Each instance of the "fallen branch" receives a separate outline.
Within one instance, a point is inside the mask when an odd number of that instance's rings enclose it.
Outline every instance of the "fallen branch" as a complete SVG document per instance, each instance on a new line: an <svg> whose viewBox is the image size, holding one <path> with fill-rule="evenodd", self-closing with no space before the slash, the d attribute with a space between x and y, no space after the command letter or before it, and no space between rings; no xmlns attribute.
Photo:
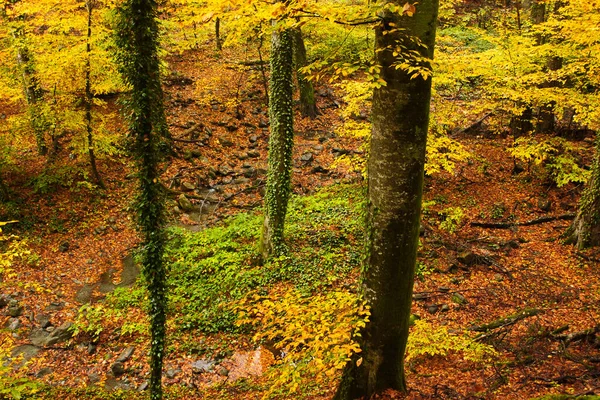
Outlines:
<svg viewBox="0 0 600 400"><path fill-rule="evenodd" d="M600 324L592 328L568 334L556 334L551 336L553 339L563 341L566 346L572 342L589 339L595 339L595 337L600 331Z"/></svg>
<svg viewBox="0 0 600 400"><path fill-rule="evenodd" d="M507 317L503 317L492 322L487 324L473 326L468 328L469 330L478 332L482 332L487 333L487 332L514 325L518 322L529 317L537 315L543 312L543 310L534 308L532 309L525 309ZM474 339L476 340L480 340L488 336L484 334L479 336Z"/></svg>
<svg viewBox="0 0 600 400"><path fill-rule="evenodd" d="M508 229L517 226L530 226L544 223L559 220L571 220L575 218L575 213L569 213L556 216L547 216L527 221L521 222L487 222L475 221L470 223L471 226L477 227L497 229Z"/></svg>

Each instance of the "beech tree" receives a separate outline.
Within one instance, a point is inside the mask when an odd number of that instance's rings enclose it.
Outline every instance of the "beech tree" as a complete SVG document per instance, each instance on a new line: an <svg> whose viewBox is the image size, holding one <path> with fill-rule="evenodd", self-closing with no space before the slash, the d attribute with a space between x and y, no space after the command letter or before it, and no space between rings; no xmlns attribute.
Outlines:
<svg viewBox="0 0 600 400"><path fill-rule="evenodd" d="M143 252L142 270L148 287L150 304L151 336L150 363L151 370L150 383L150 399L155 400L163 399L161 383L165 341L166 301L166 271L163 259L165 240L163 229L165 221L163 188L160 183L158 166L162 158L161 146L167 135L160 75L159 46L159 27L157 17L157 2L153 0L125 0L118 9L118 20L116 30L117 42L119 49L117 56L125 82L131 87L131 96L129 102L129 129L134 142L134 151L137 161L139 184L139 192L137 200L137 210L140 229L143 235Z"/></svg>
<svg viewBox="0 0 600 400"><path fill-rule="evenodd" d="M362 332L360 360L354 359L347 365L335 398L347 400L371 396L388 388L405 392L404 355L407 341L417 252L431 89L431 76L428 63L433 56L438 5L438 0L425 0L414 6L407 4L403 9L399 0L379 12L382 21L376 26L375 53L385 85L375 89L373 94L372 127L368 165L368 253L363 272L363 294L371 308L371 318Z"/></svg>

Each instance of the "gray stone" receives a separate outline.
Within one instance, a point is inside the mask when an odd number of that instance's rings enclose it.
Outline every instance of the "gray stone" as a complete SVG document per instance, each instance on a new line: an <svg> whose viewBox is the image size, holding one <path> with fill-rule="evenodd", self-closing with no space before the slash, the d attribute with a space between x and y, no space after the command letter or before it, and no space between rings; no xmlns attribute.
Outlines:
<svg viewBox="0 0 600 400"><path fill-rule="evenodd" d="M249 182L250 180L248 178L242 177L237 177L239 178L235 178L233 181L234 184L244 184Z"/></svg>
<svg viewBox="0 0 600 400"><path fill-rule="evenodd" d="M430 305L428 308L428 312L432 314L436 313L437 312L439 307L437 306L439 305Z"/></svg>
<svg viewBox="0 0 600 400"><path fill-rule="evenodd" d="M59 249L60 252L67 252L69 250L70 246L69 242L67 241L60 243L58 250Z"/></svg>
<svg viewBox="0 0 600 400"><path fill-rule="evenodd" d="M0 309L5 307L9 304L10 298L9 296L4 295L0 295Z"/></svg>
<svg viewBox="0 0 600 400"><path fill-rule="evenodd" d="M19 319L20 318L12 318L9 321L8 325L7 323L7 329L13 331L14 331L20 328L21 327L21 323Z"/></svg>
<svg viewBox="0 0 600 400"><path fill-rule="evenodd" d="M249 141L252 143L256 143L257 142L259 137L257 135L253 135L249 137Z"/></svg>
<svg viewBox="0 0 600 400"><path fill-rule="evenodd" d="M226 367L222 366L218 366L216 369L216 372L218 375L227 377L229 375L229 371Z"/></svg>
<svg viewBox="0 0 600 400"><path fill-rule="evenodd" d="M211 360L199 360L191 363L192 371L194 373L200 374L201 373L208 372L212 371L215 365L215 362Z"/></svg>
<svg viewBox="0 0 600 400"><path fill-rule="evenodd" d="M250 158L259 158L260 156L260 152L257 150L251 150L247 153Z"/></svg>
<svg viewBox="0 0 600 400"><path fill-rule="evenodd" d="M449 305L447 304L443 304L440 309L441 312L448 312L450 309Z"/></svg>
<svg viewBox="0 0 600 400"><path fill-rule="evenodd" d="M201 151L198 149L193 149L192 148L191 153L194 158L200 158L202 155Z"/></svg>
<svg viewBox="0 0 600 400"><path fill-rule="evenodd" d="M9 301L8 309L8 313L10 317L18 317L22 315L24 310L23 306L19 304L15 299Z"/></svg>
<svg viewBox="0 0 600 400"><path fill-rule="evenodd" d="M17 358L21 357L22 361L19 366L22 366L26 362L38 355L41 350L40 348L35 346L25 344L27 345L22 345L14 348L11 352L11 358Z"/></svg>
<svg viewBox="0 0 600 400"><path fill-rule="evenodd" d="M125 372L125 368L123 362L118 361L114 363L110 366L112 374L116 377L118 377L124 374Z"/></svg>
<svg viewBox="0 0 600 400"><path fill-rule="evenodd" d="M38 314L35 319L39 326L44 329L52 325L50 321L50 317L48 315L44 314Z"/></svg>
<svg viewBox="0 0 600 400"><path fill-rule="evenodd" d="M59 311L63 309L64 307L64 302L52 302L44 309L47 311Z"/></svg>
<svg viewBox="0 0 600 400"><path fill-rule="evenodd" d="M305 152L301 157L301 161L308 162L312 160L313 158L313 154L309 152Z"/></svg>
<svg viewBox="0 0 600 400"><path fill-rule="evenodd" d="M472 266L476 264L477 260L477 255L470 251L464 251L460 253L459 253L457 257L458 261L466 266Z"/></svg>
<svg viewBox="0 0 600 400"><path fill-rule="evenodd" d="M324 148L324 146L320 144L317 144L313 146L313 149L318 152L321 152Z"/></svg>
<svg viewBox="0 0 600 400"><path fill-rule="evenodd" d="M189 182L186 181L181 184L181 187L182 191L192 191L196 189L196 187L193 183Z"/></svg>
<svg viewBox="0 0 600 400"><path fill-rule="evenodd" d="M223 175L224 176L231 174L233 171L228 165L224 164L220 166L218 170L219 174Z"/></svg>
<svg viewBox="0 0 600 400"><path fill-rule="evenodd" d="M256 170L252 167L248 168L243 172L243 174L246 178L250 178L256 175Z"/></svg>
<svg viewBox="0 0 600 400"><path fill-rule="evenodd" d="M219 143L224 147L230 147L234 145L234 143L230 140L227 138L223 136L219 136L218 139Z"/></svg>
<svg viewBox="0 0 600 400"><path fill-rule="evenodd" d="M550 211L552 204L550 200L546 198L541 198L543 199L539 199L538 204L538 208L543 211Z"/></svg>
<svg viewBox="0 0 600 400"><path fill-rule="evenodd" d="M34 346L41 347L45 346L46 341L49 335L49 333L44 330L40 328L34 328L30 334L29 339Z"/></svg>
<svg viewBox="0 0 600 400"><path fill-rule="evenodd" d="M100 375L96 373L89 373L88 376L88 380L91 385L98 383L101 379Z"/></svg>
<svg viewBox="0 0 600 400"><path fill-rule="evenodd" d="M75 295L75 301L81 304L83 304L90 303L92 296L94 286L87 284L86 284L77 291Z"/></svg>
<svg viewBox="0 0 600 400"><path fill-rule="evenodd" d="M466 298L461 294L459 293L453 293L451 300L455 303L462 305L462 304L466 304L467 302Z"/></svg>
<svg viewBox="0 0 600 400"><path fill-rule="evenodd" d="M173 379L179 374L183 371L182 370L178 368L174 368L170 369L167 369L166 373L166 377L169 379Z"/></svg>
<svg viewBox="0 0 600 400"><path fill-rule="evenodd" d="M178 198L178 203L181 208L184 212L189 212L193 210L194 208L193 204L191 202L184 194L180 194Z"/></svg>
<svg viewBox="0 0 600 400"><path fill-rule="evenodd" d="M135 347L131 346L129 346L123 350L117 359L118 362L125 362L130 359L133 354L135 350Z"/></svg>
<svg viewBox="0 0 600 400"><path fill-rule="evenodd" d="M149 385L149 383L148 381L144 381L142 384L141 383L137 389L140 392L142 392L148 389Z"/></svg>
<svg viewBox="0 0 600 400"><path fill-rule="evenodd" d="M269 122L267 120L261 119L258 124L258 127L261 128L268 128L269 126Z"/></svg>
<svg viewBox="0 0 600 400"><path fill-rule="evenodd" d="M52 368L48 367L44 367L40 369L35 375L37 378L41 378L45 376L53 373L54 371Z"/></svg>
<svg viewBox="0 0 600 400"><path fill-rule="evenodd" d="M227 176L223 178L222 183L224 184L228 184L232 183L233 179L231 176Z"/></svg>
<svg viewBox="0 0 600 400"><path fill-rule="evenodd" d="M237 154L237 158L240 160L244 160L248 159L248 154L244 152Z"/></svg>
<svg viewBox="0 0 600 400"><path fill-rule="evenodd" d="M70 328L74 325L70 322L65 322L59 327L58 327L48 335L45 344L47 346L52 346L66 341L72 338L73 333Z"/></svg>

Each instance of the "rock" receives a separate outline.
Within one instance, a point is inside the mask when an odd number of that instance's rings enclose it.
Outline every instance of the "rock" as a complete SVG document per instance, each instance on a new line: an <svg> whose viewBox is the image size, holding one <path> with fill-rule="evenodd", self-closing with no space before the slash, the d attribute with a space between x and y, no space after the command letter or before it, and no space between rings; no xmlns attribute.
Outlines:
<svg viewBox="0 0 600 400"><path fill-rule="evenodd" d="M35 375L37 378L41 378L52 373L53 373L53 369L49 367L44 367L40 369Z"/></svg>
<svg viewBox="0 0 600 400"><path fill-rule="evenodd" d="M429 296L425 293L416 293L412 295L413 300L417 301L422 300L426 300Z"/></svg>
<svg viewBox="0 0 600 400"><path fill-rule="evenodd" d="M176 376L182 372L182 370L178 368L174 368L172 369L168 369L166 372L166 377L169 379L174 379Z"/></svg>
<svg viewBox="0 0 600 400"><path fill-rule="evenodd" d="M313 154L309 152L305 152L301 157L301 161L306 162L310 162L313 158Z"/></svg>
<svg viewBox="0 0 600 400"><path fill-rule="evenodd" d="M73 332L69 329L74 325L70 322L65 322L59 327L52 331L48 336L45 342L45 346L52 346L56 344L64 342L72 338Z"/></svg>
<svg viewBox="0 0 600 400"><path fill-rule="evenodd" d="M9 296L4 295L0 295L0 309L5 307L9 304L10 298Z"/></svg>
<svg viewBox="0 0 600 400"><path fill-rule="evenodd" d="M251 143L255 143L258 141L259 137L256 135L251 135L249 138L249 142Z"/></svg>
<svg viewBox="0 0 600 400"><path fill-rule="evenodd" d="M248 154L245 152L240 152L242 153L239 153L235 156L240 160L244 160L248 159Z"/></svg>
<svg viewBox="0 0 600 400"><path fill-rule="evenodd" d="M249 182L250 180L248 178L242 177L237 177L239 178L235 178L233 181L234 184L244 184Z"/></svg>
<svg viewBox="0 0 600 400"><path fill-rule="evenodd" d="M329 170L325 168L320 165L316 165L318 166L314 166L311 170L311 173L322 173L324 174L329 172Z"/></svg>
<svg viewBox="0 0 600 400"><path fill-rule="evenodd" d="M11 331L15 331L20 328L22 324L21 323L19 319L20 318L11 318L8 323L7 325L7 329Z"/></svg>
<svg viewBox="0 0 600 400"><path fill-rule="evenodd" d="M461 294L459 293L453 293L451 299L453 302L462 305L467 303L467 302L466 298Z"/></svg>
<svg viewBox="0 0 600 400"><path fill-rule="evenodd" d="M223 176L229 175L234 172L233 171L228 165L224 164L219 167L218 172Z"/></svg>
<svg viewBox="0 0 600 400"><path fill-rule="evenodd" d="M269 126L269 122L267 120L261 119L258 124L258 127L261 128L268 128Z"/></svg>
<svg viewBox="0 0 600 400"><path fill-rule="evenodd" d="M22 315L24 310L23 306L18 303L18 301L13 299L9 301L8 308L8 315L11 317L18 317Z"/></svg>
<svg viewBox="0 0 600 400"><path fill-rule="evenodd" d="M550 200L546 198L543 198L538 200L538 208L543 211L547 212L550 211L552 205Z"/></svg>
<svg viewBox="0 0 600 400"><path fill-rule="evenodd" d="M458 254L457 259L458 261L466 266L471 266L475 265L477 261L477 257L473 252L469 251L463 251Z"/></svg>
<svg viewBox="0 0 600 400"><path fill-rule="evenodd" d="M224 184L228 184L232 183L233 179L231 176L227 176L223 178L222 183Z"/></svg>
<svg viewBox="0 0 600 400"><path fill-rule="evenodd" d="M201 151L197 149L193 149L192 148L191 153L194 158L200 158L202 155Z"/></svg>
<svg viewBox="0 0 600 400"><path fill-rule="evenodd" d="M88 376L88 380L91 385L98 383L101 379L100 375L96 373L89 373Z"/></svg>
<svg viewBox="0 0 600 400"><path fill-rule="evenodd" d="M443 293L447 293L451 290L450 289L449 287L442 286L438 288L439 291Z"/></svg>
<svg viewBox="0 0 600 400"><path fill-rule="evenodd" d="M183 159L187 161L189 161L193 159L193 155L191 151L187 150L186 150L183 155Z"/></svg>
<svg viewBox="0 0 600 400"><path fill-rule="evenodd" d="M63 309L65 304L63 303L65 302L52 302L44 309L47 311L59 311Z"/></svg>
<svg viewBox="0 0 600 400"><path fill-rule="evenodd" d="M40 328L34 328L30 334L29 339L34 346L40 347L44 347L47 339L49 335L49 333L44 330Z"/></svg>
<svg viewBox="0 0 600 400"><path fill-rule="evenodd" d="M219 136L218 139L219 142L221 146L226 147L231 147L235 144L232 141L227 138L223 136Z"/></svg>
<svg viewBox="0 0 600 400"><path fill-rule="evenodd" d="M260 152L257 150L251 150L247 152L248 156L248 157L253 158L259 158L260 156Z"/></svg>
<svg viewBox="0 0 600 400"><path fill-rule="evenodd" d="M250 178L256 175L256 170L252 167L248 168L247 167L243 173L243 174L246 178Z"/></svg>
<svg viewBox="0 0 600 400"><path fill-rule="evenodd" d="M448 312L450 309L449 305L447 304L443 304L440 309L441 312Z"/></svg>
<svg viewBox="0 0 600 400"><path fill-rule="evenodd" d="M117 359L117 362L119 362L123 363L130 359L133 354L135 350L135 347L133 346L129 346L123 350Z"/></svg>
<svg viewBox="0 0 600 400"><path fill-rule="evenodd" d="M116 377L122 376L125 372L125 368L123 362L117 361L116 362L112 364L110 368L113 375Z"/></svg>
<svg viewBox="0 0 600 400"><path fill-rule="evenodd" d="M70 246L69 242L67 241L60 243L58 250L61 252L67 252L69 250Z"/></svg>
<svg viewBox="0 0 600 400"><path fill-rule="evenodd" d="M50 317L48 315L44 314L38 314L35 318L36 322L38 323L40 327L44 329L52 325L50 321Z"/></svg>
<svg viewBox="0 0 600 400"><path fill-rule="evenodd" d="M313 146L313 149L318 152L321 152L324 148L324 146L320 144L317 144Z"/></svg>
<svg viewBox="0 0 600 400"><path fill-rule="evenodd" d="M218 375L227 377L229 375L229 371L226 367L222 366L218 366L216 369L216 372Z"/></svg>
<svg viewBox="0 0 600 400"><path fill-rule="evenodd" d="M194 207L190 200L183 194L181 194L178 198L178 203L181 208L184 212L188 212L193 211Z"/></svg>
<svg viewBox="0 0 600 400"><path fill-rule="evenodd" d="M88 355L92 355L96 352L97 348L97 345L93 343L89 343L87 347L87 351Z"/></svg>
<svg viewBox="0 0 600 400"><path fill-rule="evenodd" d="M184 191L193 191L197 188L196 187L193 183L185 181L181 185L181 189Z"/></svg>
<svg viewBox="0 0 600 400"><path fill-rule="evenodd" d="M75 297L75 301L81 304L83 304L90 303L92 296L94 286L87 284L86 284L76 292Z"/></svg>
<svg viewBox="0 0 600 400"><path fill-rule="evenodd" d="M215 362L211 360L199 360L191 363L192 371L194 373L198 374L212 371L215 365Z"/></svg>
<svg viewBox="0 0 600 400"><path fill-rule="evenodd" d="M140 392L142 392L148 389L149 385L149 383L148 381L144 381L142 384L141 383L137 389Z"/></svg>
<svg viewBox="0 0 600 400"><path fill-rule="evenodd" d="M17 358L21 357L22 359L21 366L26 362L30 360L34 357L38 355L41 350L40 348L35 346L25 344L27 345L22 345L14 348L11 352L11 358Z"/></svg>
<svg viewBox="0 0 600 400"><path fill-rule="evenodd" d="M438 310L438 305L432 305L428 306L428 309L427 309L430 314L435 314Z"/></svg>

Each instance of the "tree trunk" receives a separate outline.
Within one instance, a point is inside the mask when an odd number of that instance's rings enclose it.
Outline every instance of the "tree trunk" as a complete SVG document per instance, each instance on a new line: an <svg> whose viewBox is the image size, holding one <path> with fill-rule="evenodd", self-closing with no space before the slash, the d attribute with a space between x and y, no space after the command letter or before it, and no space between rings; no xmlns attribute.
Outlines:
<svg viewBox="0 0 600 400"><path fill-rule="evenodd" d="M291 180L293 139L293 86L292 82L293 66L293 35L290 29L285 29L281 31L275 30L272 37L270 64L271 74L270 83L269 110L271 131L269 140L268 171L265 198L265 216L261 241L261 249L264 260L273 255L281 254L285 250L283 236L285 218L287 209L287 205L291 190Z"/></svg>
<svg viewBox="0 0 600 400"><path fill-rule="evenodd" d="M389 388L405 392L406 388L404 369L404 355L407 342L418 240L428 122L431 91L431 79L411 78L411 74L394 66L399 60L392 53L399 45L417 51L430 59L433 55L438 5L438 0L426 0L416 5L416 13L411 17L388 13L376 29L376 54L386 85L374 91L372 115L372 134L368 167L368 224L369 242L367 259L363 274L363 293L371 308L370 321L362 333L360 363L355 360L347 365L335 399L346 400L370 397ZM416 46L415 38L428 47Z"/></svg>
<svg viewBox="0 0 600 400"><path fill-rule="evenodd" d="M86 6L88 14L86 53L85 76L85 113L87 134L88 150L90 165L93 177L100 188L106 189L106 187L98 172L94 147L92 124L92 105L93 101L91 89L91 79L90 75L91 71L91 66L90 59L91 55L92 13L93 7L92 0L86 0Z"/></svg>
<svg viewBox="0 0 600 400"><path fill-rule="evenodd" d="M596 156L592 168L592 174L585 189L584 190L579 203L579 209L576 217L572 224L567 230L564 235L566 244L574 244L577 248L581 249L600 245L600 142L597 138L596 145Z"/></svg>
<svg viewBox="0 0 600 400"><path fill-rule="evenodd" d="M128 103L129 111L129 128L134 141L134 148L139 180L139 191L136 208L144 252L142 262L142 270L148 289L151 339L150 358L150 400L161 400L163 396L161 385L166 332L165 328L167 303L166 292L166 271L163 258L165 241L164 233L165 217L165 195L160 180L159 164L171 148L165 148L165 143L171 139L167 128L163 102L163 94L160 81L159 38L159 27L157 13L157 2L153 0L125 0L119 5L116 32L118 50L117 55L124 80L131 88L131 96Z"/></svg>
<svg viewBox="0 0 600 400"><path fill-rule="evenodd" d="M294 57L296 74L300 97L300 104L301 116L313 119L317 118L318 112L313 85L304 75L299 69L307 65L307 58L306 49L303 38L301 29L298 27L291 30L294 38Z"/></svg>
<svg viewBox="0 0 600 400"><path fill-rule="evenodd" d="M215 21L215 33L216 45L216 49L217 51L221 51L222 49L222 43L220 33L220 19L218 16Z"/></svg>

